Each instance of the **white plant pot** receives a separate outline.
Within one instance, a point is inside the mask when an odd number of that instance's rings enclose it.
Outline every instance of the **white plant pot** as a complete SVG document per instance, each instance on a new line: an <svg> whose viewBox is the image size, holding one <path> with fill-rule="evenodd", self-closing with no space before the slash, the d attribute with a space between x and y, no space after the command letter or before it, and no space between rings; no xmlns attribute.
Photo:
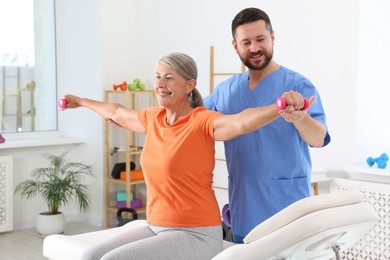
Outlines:
<svg viewBox="0 0 390 260"><path fill-rule="evenodd" d="M61 212L58 214L53 215L49 215L48 212L43 212L38 215L36 222L36 228L39 234L44 235L59 234L64 232L66 222L65 221L65 217L63 213Z"/></svg>

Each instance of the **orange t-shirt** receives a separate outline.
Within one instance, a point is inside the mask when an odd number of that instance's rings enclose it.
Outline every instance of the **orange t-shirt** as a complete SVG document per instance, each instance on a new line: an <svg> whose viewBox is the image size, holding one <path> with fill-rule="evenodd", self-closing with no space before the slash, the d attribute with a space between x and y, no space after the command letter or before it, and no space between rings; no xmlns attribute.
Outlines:
<svg viewBox="0 0 390 260"><path fill-rule="evenodd" d="M185 227L216 226L221 224L221 218L218 205L212 187L213 171L215 164L215 143L213 135L214 118L222 114L214 111L210 111L203 107L197 107L191 113L177 121L173 126L166 125L166 109L156 107L140 110L138 116L146 130L146 137L141 158L141 163L147 187L147 220L149 224L162 226Z"/></svg>

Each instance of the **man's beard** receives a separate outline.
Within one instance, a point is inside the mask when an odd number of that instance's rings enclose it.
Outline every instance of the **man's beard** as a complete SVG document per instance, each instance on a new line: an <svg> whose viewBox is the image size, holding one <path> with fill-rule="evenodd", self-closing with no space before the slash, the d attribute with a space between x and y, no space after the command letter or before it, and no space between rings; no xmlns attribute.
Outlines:
<svg viewBox="0 0 390 260"><path fill-rule="evenodd" d="M252 63L251 62L249 58L248 59L244 59L239 53L239 56L243 64L248 68L252 70L261 70L268 66L270 63L273 57L273 51L271 50L270 52L264 51L260 51L250 55L257 55L262 54L265 58L264 62L260 63L261 64L257 63L256 64Z"/></svg>

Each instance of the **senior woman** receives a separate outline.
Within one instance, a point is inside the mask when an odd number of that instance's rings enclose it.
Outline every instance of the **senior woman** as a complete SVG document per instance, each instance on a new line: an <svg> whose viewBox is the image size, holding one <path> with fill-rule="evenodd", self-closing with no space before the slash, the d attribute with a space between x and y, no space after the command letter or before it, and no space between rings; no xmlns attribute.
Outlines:
<svg viewBox="0 0 390 260"><path fill-rule="evenodd" d="M173 53L164 57L157 62L154 88L160 106L147 108L139 110L129 109L119 104L102 102L70 95L62 97L67 100L67 109L83 107L93 110L109 122L132 131L147 133L141 157L141 163L147 188L147 220L148 226L135 228L128 237L119 237L104 241L86 252L83 259L184 259L188 260L211 259L222 250L222 232L220 211L212 187L213 171L215 163L215 140L225 141L262 127L280 116L275 103L268 106L248 109L234 115L223 115L218 112L208 110L202 106L202 97L196 88L197 66L192 58L182 53ZM303 99L297 92L283 93L290 106L290 110L303 104Z"/></svg>

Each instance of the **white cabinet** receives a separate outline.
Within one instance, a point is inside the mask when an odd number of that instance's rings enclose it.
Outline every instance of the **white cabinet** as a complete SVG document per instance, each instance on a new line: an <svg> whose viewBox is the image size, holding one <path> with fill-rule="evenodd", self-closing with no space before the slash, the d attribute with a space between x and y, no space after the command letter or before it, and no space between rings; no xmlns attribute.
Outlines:
<svg viewBox="0 0 390 260"><path fill-rule="evenodd" d="M13 229L13 160L12 156L0 156L0 232L9 231Z"/></svg>

